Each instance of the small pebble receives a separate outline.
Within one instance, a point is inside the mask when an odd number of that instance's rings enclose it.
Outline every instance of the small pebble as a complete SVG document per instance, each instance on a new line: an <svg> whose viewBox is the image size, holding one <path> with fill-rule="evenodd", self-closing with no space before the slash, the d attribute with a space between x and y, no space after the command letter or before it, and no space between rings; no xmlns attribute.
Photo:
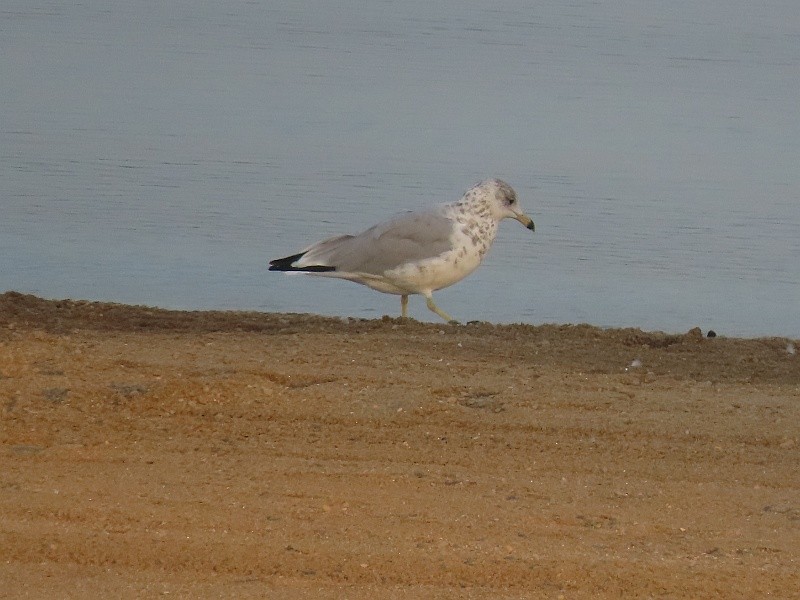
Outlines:
<svg viewBox="0 0 800 600"><path fill-rule="evenodd" d="M713 330L709 330L707 334L708 339L709 338L713 338L717 336L716 332Z"/></svg>
<svg viewBox="0 0 800 600"><path fill-rule="evenodd" d="M641 367L642 366L642 362L639 358L635 358L625 370L626 372L630 369L636 369Z"/></svg>

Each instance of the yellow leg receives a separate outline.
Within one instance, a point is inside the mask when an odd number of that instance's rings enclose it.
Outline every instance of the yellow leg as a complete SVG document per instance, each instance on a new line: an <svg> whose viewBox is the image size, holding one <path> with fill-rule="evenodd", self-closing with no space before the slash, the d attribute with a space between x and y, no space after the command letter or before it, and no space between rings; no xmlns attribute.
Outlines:
<svg viewBox="0 0 800 600"><path fill-rule="evenodd" d="M407 317L408 295L401 295L401 317L403 318L407 318Z"/></svg>
<svg viewBox="0 0 800 600"><path fill-rule="evenodd" d="M439 308L434 302L431 295L429 293L426 297L426 303L428 308L446 321L451 324L458 324L458 321L454 320L451 316Z"/></svg>

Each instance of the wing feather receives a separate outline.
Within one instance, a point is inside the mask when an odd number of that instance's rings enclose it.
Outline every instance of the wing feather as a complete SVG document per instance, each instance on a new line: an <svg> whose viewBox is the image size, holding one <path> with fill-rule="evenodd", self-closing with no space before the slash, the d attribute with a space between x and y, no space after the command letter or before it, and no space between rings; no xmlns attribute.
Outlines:
<svg viewBox="0 0 800 600"><path fill-rule="evenodd" d="M326 263L336 267L338 271L379 275L406 263L420 261L438 256L452 248L451 238L453 222L437 210L421 212L412 212L399 215L383 223L379 224L348 240L335 244L326 255Z"/></svg>

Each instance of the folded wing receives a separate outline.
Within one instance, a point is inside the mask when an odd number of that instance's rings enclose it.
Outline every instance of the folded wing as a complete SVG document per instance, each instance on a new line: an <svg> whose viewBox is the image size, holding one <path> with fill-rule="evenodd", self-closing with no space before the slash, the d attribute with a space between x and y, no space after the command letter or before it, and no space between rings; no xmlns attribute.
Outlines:
<svg viewBox="0 0 800 600"><path fill-rule="evenodd" d="M454 222L443 214L439 209L429 211L404 213L371 228L356 236L346 235L327 239L310 246L297 254L269 262L271 270L286 271L360 273L370 275L378 275L409 262L417 262L438 256L452 248L451 238Z"/></svg>

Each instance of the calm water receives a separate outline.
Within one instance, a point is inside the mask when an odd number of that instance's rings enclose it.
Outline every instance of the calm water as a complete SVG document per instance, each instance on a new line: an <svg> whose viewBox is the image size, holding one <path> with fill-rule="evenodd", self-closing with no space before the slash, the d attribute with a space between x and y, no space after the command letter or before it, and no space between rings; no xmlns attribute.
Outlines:
<svg viewBox="0 0 800 600"><path fill-rule="evenodd" d="M357 231L394 212L455 199L472 183L489 175L507 178L538 226L534 236L513 221L505 222L487 262L473 276L435 296L440 306L461 320L578 323L684 331L696 325L727 335L800 335L800 10L796 0L631 1L457 2L157 2L93 0L77 3L4 0L0 14L0 291L12 289L54 298L71 297L185 308L235 308L370 317L399 313L399 299L345 282L267 273L267 260L288 254L323 236ZM411 315L435 321L420 298L411 298Z"/></svg>

